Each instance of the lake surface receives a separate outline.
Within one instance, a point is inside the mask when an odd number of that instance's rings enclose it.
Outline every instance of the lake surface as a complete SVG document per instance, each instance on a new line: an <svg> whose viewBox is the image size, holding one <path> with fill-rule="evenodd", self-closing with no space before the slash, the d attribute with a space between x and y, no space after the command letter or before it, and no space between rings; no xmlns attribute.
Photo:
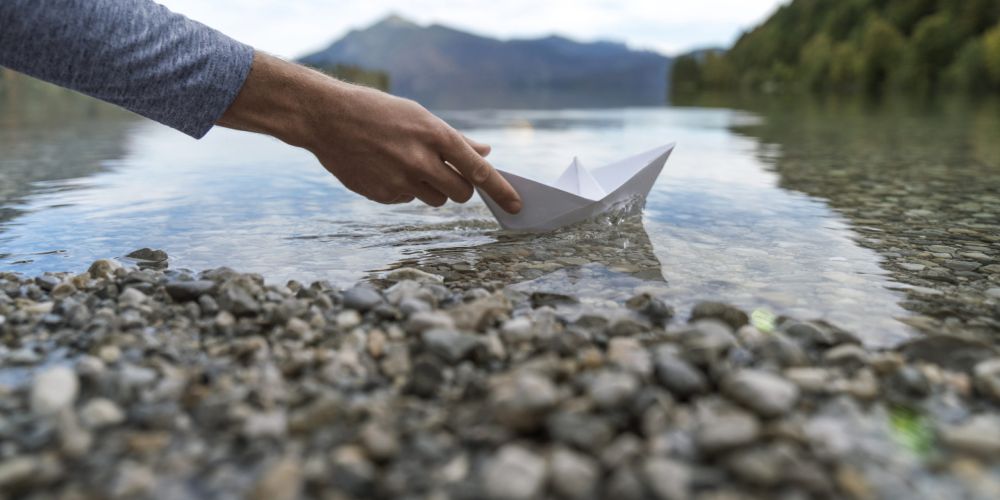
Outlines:
<svg viewBox="0 0 1000 500"><path fill-rule="evenodd" d="M261 273L271 281L324 279L341 286L402 266L419 267L463 284L482 283L582 295L587 302L621 301L642 290L661 295L683 315L699 300L720 300L746 308L807 319L822 318L856 332L874 345L896 342L918 329L969 328L996 333L999 315L988 291L997 286L1000 224L1000 128L996 106L869 109L830 103L813 106L758 106L752 111L712 106L552 111L455 111L439 113L468 135L493 146L492 162L498 167L541 180L554 179L575 155L587 165L596 166L672 141L678 145L650 195L643 215L598 221L539 236L502 232L479 199L437 209L416 205L377 206L343 188L309 154L265 137L217 128L199 142L157 124L114 113L45 113L45 119L29 119L17 100L0 101L0 261L0 270L32 275L48 271L83 271L96 258L120 257L141 246L166 250L171 267L198 270L220 266ZM951 277L932 276L940 268Z"/></svg>

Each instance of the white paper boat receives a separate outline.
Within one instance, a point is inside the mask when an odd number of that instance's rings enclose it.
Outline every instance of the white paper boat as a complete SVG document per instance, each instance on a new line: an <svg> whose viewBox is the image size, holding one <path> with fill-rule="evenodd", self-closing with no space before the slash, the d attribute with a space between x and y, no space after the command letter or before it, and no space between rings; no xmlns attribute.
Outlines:
<svg viewBox="0 0 1000 500"><path fill-rule="evenodd" d="M517 214L509 214L501 208L483 191L479 190L480 195L502 227L509 230L530 231L549 231L590 218L632 200L638 200L643 203L674 147L673 143L588 171L575 157L571 164L555 182L549 185L535 181L498 169L500 173L520 195L523 209Z"/></svg>

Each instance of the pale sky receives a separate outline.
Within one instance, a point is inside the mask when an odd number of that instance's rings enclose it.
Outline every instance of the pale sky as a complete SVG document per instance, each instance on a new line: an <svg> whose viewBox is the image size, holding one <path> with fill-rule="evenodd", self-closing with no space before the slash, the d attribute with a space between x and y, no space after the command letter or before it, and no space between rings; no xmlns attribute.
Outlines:
<svg viewBox="0 0 1000 500"><path fill-rule="evenodd" d="M741 32L760 22L787 0L578 0L330 0L157 0L168 8L204 23L255 47L284 57L293 58L325 47L351 29L365 27L393 12L422 24L438 23L497 38L524 38L557 34L583 41L599 39L621 41L634 48L652 49L670 55L705 46L729 46Z"/></svg>

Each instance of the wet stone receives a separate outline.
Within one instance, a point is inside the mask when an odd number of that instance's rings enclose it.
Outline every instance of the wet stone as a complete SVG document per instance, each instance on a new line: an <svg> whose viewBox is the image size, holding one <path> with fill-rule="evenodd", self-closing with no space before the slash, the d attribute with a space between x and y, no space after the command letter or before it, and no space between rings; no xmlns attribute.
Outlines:
<svg viewBox="0 0 1000 500"><path fill-rule="evenodd" d="M647 460L642 467L642 474L644 481L654 498L661 500L684 500L690 498L690 492L691 472L688 466L680 462L666 458L656 457Z"/></svg>
<svg viewBox="0 0 1000 500"><path fill-rule="evenodd" d="M483 470L483 487L487 498L499 500L529 500L539 497L545 484L547 466L544 459L526 448L512 443L503 447L485 463Z"/></svg>
<svg viewBox="0 0 1000 500"><path fill-rule="evenodd" d="M996 457L1000 452L1000 416L989 414L981 414L972 417L964 423L946 426L941 429L940 434L942 440L946 445L959 451L987 457Z"/></svg>
<svg viewBox="0 0 1000 500"><path fill-rule="evenodd" d="M746 412L734 410L728 410L718 413L704 415L699 421L695 437L695 441L699 448L709 453L714 453L750 444L756 441L760 435L761 431L760 423L756 417Z"/></svg>
<svg viewBox="0 0 1000 500"><path fill-rule="evenodd" d="M79 389L79 381L74 371L65 366L56 366L40 372L35 376L31 389L30 399L32 411L39 415L50 415L69 407L75 402Z"/></svg>
<svg viewBox="0 0 1000 500"><path fill-rule="evenodd" d="M672 393L681 398L686 398L706 392L708 388L708 383L701 371L686 361L675 355L670 347L664 346L656 350L654 360L657 380Z"/></svg>
<svg viewBox="0 0 1000 500"><path fill-rule="evenodd" d="M124 413L113 401L103 398L94 398L87 402L80 410L80 417L83 424L92 429L98 429L122 423L125 419Z"/></svg>
<svg viewBox="0 0 1000 500"><path fill-rule="evenodd" d="M587 456L564 447L558 447L552 453L549 461L552 489L563 498L578 499L591 498L595 492L600 475L600 469L596 461Z"/></svg>
<svg viewBox="0 0 1000 500"><path fill-rule="evenodd" d="M143 248L133 251L126 255L126 257L138 260L160 263L168 260L168 256L166 252L162 250L158 250L147 248Z"/></svg>
<svg viewBox="0 0 1000 500"><path fill-rule="evenodd" d="M790 412L798 400L799 392L796 386L778 375L759 370L745 369L739 371L727 378L723 384L723 391L727 396L764 417L774 417Z"/></svg>
<svg viewBox="0 0 1000 500"><path fill-rule="evenodd" d="M991 399L995 402L1000 403L1000 358L993 358L988 360L982 361L975 365L973 372L975 388L980 394Z"/></svg>
<svg viewBox="0 0 1000 500"><path fill-rule="evenodd" d="M167 283L164 288L168 295L174 300L178 302L183 302L197 300L201 295L210 294L215 290L217 284L213 281L205 280L194 280L192 281L172 281Z"/></svg>
<svg viewBox="0 0 1000 500"><path fill-rule="evenodd" d="M530 430L540 425L549 411L558 402L558 395L556 387L548 378L534 373L526 372L500 378L495 384L492 394L492 403L497 419L506 425L515 429Z"/></svg>
<svg viewBox="0 0 1000 500"><path fill-rule="evenodd" d="M994 347L980 340L942 334L921 336L902 344L900 351L909 359L929 362L956 371L968 371L979 362L996 356L996 351Z"/></svg>
<svg viewBox="0 0 1000 500"><path fill-rule="evenodd" d="M343 303L344 307L363 312L370 310L382 303L382 296L378 291L368 286L359 285L343 292Z"/></svg>
<svg viewBox="0 0 1000 500"><path fill-rule="evenodd" d="M427 330L422 333L422 340L425 347L431 352L440 356L450 363L455 363L465 358L472 353L475 348L481 345L477 337L449 329L435 328L436 329Z"/></svg>
<svg viewBox="0 0 1000 500"><path fill-rule="evenodd" d="M749 318L747 314L739 309L727 304L716 302L701 302L693 308L689 321L692 322L703 319L716 319L728 324L734 331L749 323Z"/></svg>
<svg viewBox="0 0 1000 500"><path fill-rule="evenodd" d="M588 389L588 394L599 407L606 409L614 409L624 405L639 391L639 382L633 374L621 372L601 371L591 382Z"/></svg>
<svg viewBox="0 0 1000 500"><path fill-rule="evenodd" d="M562 294L543 292L533 292L529 298L533 308L537 308L545 306L556 307L563 305L571 305L576 304L580 301L574 297Z"/></svg>

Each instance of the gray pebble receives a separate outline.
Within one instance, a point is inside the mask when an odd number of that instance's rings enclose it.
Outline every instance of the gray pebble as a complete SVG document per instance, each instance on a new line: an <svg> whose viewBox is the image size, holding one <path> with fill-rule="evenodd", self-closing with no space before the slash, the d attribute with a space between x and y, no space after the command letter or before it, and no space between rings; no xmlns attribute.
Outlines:
<svg viewBox="0 0 1000 500"><path fill-rule="evenodd" d="M500 500L528 500L540 497L545 483L547 467L545 460L527 448L514 444L509 444L504 446L484 464L483 473L483 486L486 496L491 499Z"/></svg>
<svg viewBox="0 0 1000 500"><path fill-rule="evenodd" d="M798 400L799 392L796 386L778 375L759 370L749 369L743 369L728 377L723 383L723 391L727 396L759 414L766 417L772 417L779 416L788 412L794 407Z"/></svg>
<svg viewBox="0 0 1000 500"><path fill-rule="evenodd" d="M216 287L216 282L208 280L196 280L192 281L172 281L167 283L164 287L168 295L174 300L178 302L183 302L196 300L202 295L212 293Z"/></svg>
<svg viewBox="0 0 1000 500"><path fill-rule="evenodd" d="M343 292L343 303L344 307L363 312L370 310L382 303L382 295L376 290L368 286L362 285L358 285Z"/></svg>

